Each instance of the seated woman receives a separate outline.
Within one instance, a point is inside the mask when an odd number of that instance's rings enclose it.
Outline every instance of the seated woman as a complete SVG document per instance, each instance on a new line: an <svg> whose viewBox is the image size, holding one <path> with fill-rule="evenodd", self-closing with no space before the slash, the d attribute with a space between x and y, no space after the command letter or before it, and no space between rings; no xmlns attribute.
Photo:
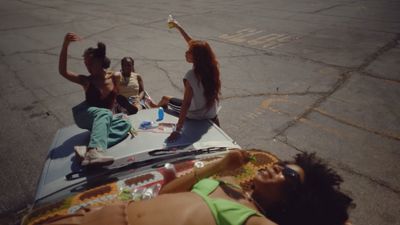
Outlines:
<svg viewBox="0 0 400 225"><path fill-rule="evenodd" d="M174 132L169 136L168 141L173 141L178 138L182 131L185 118L194 119L210 119L219 126L219 121L217 115L220 108L219 103L219 98L221 86L220 75L217 61L214 53L208 43L204 41L194 40L188 35L178 23L174 20L172 23L180 32L188 44L189 48L186 52L186 61L193 64L193 68L188 71L183 79L184 87L184 95L183 100L164 95L158 104L148 100L149 107L166 107L170 102L180 107L179 119Z"/></svg>
<svg viewBox="0 0 400 225"><path fill-rule="evenodd" d="M119 109L122 113L126 110L129 115L137 113L137 111L143 109L143 108L140 102L145 97L143 81L139 74L135 73L134 62L133 58L129 57L124 57L121 61L121 72L117 72L114 74L117 78L117 82L119 91L119 95L117 97L117 103L125 109Z"/></svg>
<svg viewBox="0 0 400 225"><path fill-rule="evenodd" d="M168 224L181 225L198 225L202 224L221 225L254 225L258 224L271 225L275 224L286 225L300 225L304 224L311 225L344 225L348 219L348 210L352 203L352 199L340 192L339 186L342 181L341 177L316 158L314 154L303 153L296 156L294 162L285 162L258 172L254 180L253 187L251 193L245 193L234 181L230 176L218 180L206 178L216 173L226 170L234 170L247 162L249 157L245 151L231 151L220 161L211 163L204 167L195 169L193 173L187 174L172 181L163 187L159 195L153 199L136 202L116 202L108 206L82 209L76 213L55 219L46 223L54 225L63 224L98 224L131 225L138 224L145 225L149 224L156 225Z"/></svg>
<svg viewBox="0 0 400 225"><path fill-rule="evenodd" d="M89 76L79 75L71 71L67 70L67 59L68 47L71 42L82 40L79 36L74 33L66 33L59 59L59 73L64 77L70 81L78 84L82 86L85 92L85 101L73 108L73 115L75 121L79 128L87 129L91 132L90 137L90 141L88 146L75 146L75 154L82 160L81 164L84 166L89 165L99 165L110 164L114 161L113 157L104 156L102 152L111 146L119 142L127 136L131 126L129 122L125 120L113 117L112 111L117 94L117 89L116 82L112 73L106 70L110 65L110 61L106 56L106 46L99 42L97 48L89 48L84 51L84 62L90 75Z"/></svg>

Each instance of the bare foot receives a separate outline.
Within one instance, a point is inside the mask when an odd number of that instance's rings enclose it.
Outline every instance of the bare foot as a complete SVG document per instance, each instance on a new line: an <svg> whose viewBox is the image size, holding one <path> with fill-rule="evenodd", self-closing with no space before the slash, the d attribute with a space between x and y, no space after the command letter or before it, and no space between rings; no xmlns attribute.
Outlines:
<svg viewBox="0 0 400 225"><path fill-rule="evenodd" d="M145 103L151 108L158 108L158 105L153 102L151 98L147 98L147 96L145 99Z"/></svg>

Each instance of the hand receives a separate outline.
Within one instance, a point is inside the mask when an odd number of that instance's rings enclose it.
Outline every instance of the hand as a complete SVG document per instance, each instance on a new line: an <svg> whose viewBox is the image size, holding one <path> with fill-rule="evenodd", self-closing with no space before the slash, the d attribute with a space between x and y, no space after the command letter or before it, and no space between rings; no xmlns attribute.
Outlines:
<svg viewBox="0 0 400 225"><path fill-rule="evenodd" d="M167 142L174 142L179 138L180 134L179 132L175 131L174 132L173 131L167 139Z"/></svg>
<svg viewBox="0 0 400 225"><path fill-rule="evenodd" d="M76 34L72 32L70 32L66 34L64 40L64 44L69 44L71 42L78 41L82 40L82 38Z"/></svg>
<svg viewBox="0 0 400 225"><path fill-rule="evenodd" d="M221 169L224 170L233 170L238 168L249 162L251 158L249 153L244 150L231 150L221 161Z"/></svg>
<svg viewBox="0 0 400 225"><path fill-rule="evenodd" d="M173 19L170 23L172 24L172 28L176 27L175 28L181 27L180 26L180 25L176 19Z"/></svg>

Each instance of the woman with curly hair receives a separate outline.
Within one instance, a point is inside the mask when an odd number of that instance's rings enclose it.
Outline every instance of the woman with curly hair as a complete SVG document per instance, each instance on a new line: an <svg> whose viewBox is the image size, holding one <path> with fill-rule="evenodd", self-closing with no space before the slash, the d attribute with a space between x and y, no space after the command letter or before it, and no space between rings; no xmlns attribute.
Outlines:
<svg viewBox="0 0 400 225"><path fill-rule="evenodd" d="M220 75L217 61L215 55L210 46L206 41L197 40L193 40L178 23L175 19L172 23L180 32L188 44L188 49L185 54L186 61L193 64L193 68L188 71L183 79L184 87L185 87L183 100L169 96L163 96L158 105L151 101L147 101L151 107L166 107L169 103L178 108L180 108L179 119L174 132L169 136L168 141L175 141L181 133L185 118L201 120L202 119L210 119L219 126L219 121L217 115L220 108L219 103L219 98L221 87Z"/></svg>
<svg viewBox="0 0 400 225"><path fill-rule="evenodd" d="M348 210L352 203L352 199L340 191L339 186L342 180L336 173L312 154L303 153L296 156L295 161L279 163L258 172L253 181L252 190L246 192L236 183L234 177L211 178L214 174L237 169L249 161L250 157L246 151L242 150L231 151L221 160L208 164L201 168L195 168L193 172L175 179L163 186L158 196L152 199L143 201L116 202L105 206L86 207L71 215L67 215L44 224L53 225L69 224L80 225L100 225L105 224L123 225L146 224L161 225L165 224L186 225L198 225L202 224L221 225L348 225Z"/></svg>
<svg viewBox="0 0 400 225"><path fill-rule="evenodd" d="M260 203L265 209L265 216L280 225L304 224L311 225L350 225L348 213L348 209L356 206L350 197L340 191L340 185L343 181L341 177L331 168L313 153L302 153L295 156L294 161L290 162L286 161L278 164L277 166L283 168L288 165L296 165L302 172L297 174L292 171L283 169L282 173L285 177L286 181L286 185L280 187L280 191L283 197L273 205L275 207L265 208L271 203L260 201ZM253 191L253 195L256 199L257 193ZM253 184L257 185L257 178ZM269 172L272 174L275 172Z"/></svg>

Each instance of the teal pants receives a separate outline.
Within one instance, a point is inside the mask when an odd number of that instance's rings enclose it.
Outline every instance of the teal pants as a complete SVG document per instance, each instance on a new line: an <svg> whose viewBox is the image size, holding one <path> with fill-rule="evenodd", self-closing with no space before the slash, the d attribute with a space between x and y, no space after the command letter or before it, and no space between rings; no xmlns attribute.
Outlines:
<svg viewBox="0 0 400 225"><path fill-rule="evenodd" d="M89 107L85 101L76 106L72 109L73 113L74 120L78 127L89 130L91 132L90 136L90 140L88 146L90 148L98 148L104 150L118 143L123 140L127 136L131 126L129 122L121 118L114 118L112 113L109 109L94 107Z"/></svg>

